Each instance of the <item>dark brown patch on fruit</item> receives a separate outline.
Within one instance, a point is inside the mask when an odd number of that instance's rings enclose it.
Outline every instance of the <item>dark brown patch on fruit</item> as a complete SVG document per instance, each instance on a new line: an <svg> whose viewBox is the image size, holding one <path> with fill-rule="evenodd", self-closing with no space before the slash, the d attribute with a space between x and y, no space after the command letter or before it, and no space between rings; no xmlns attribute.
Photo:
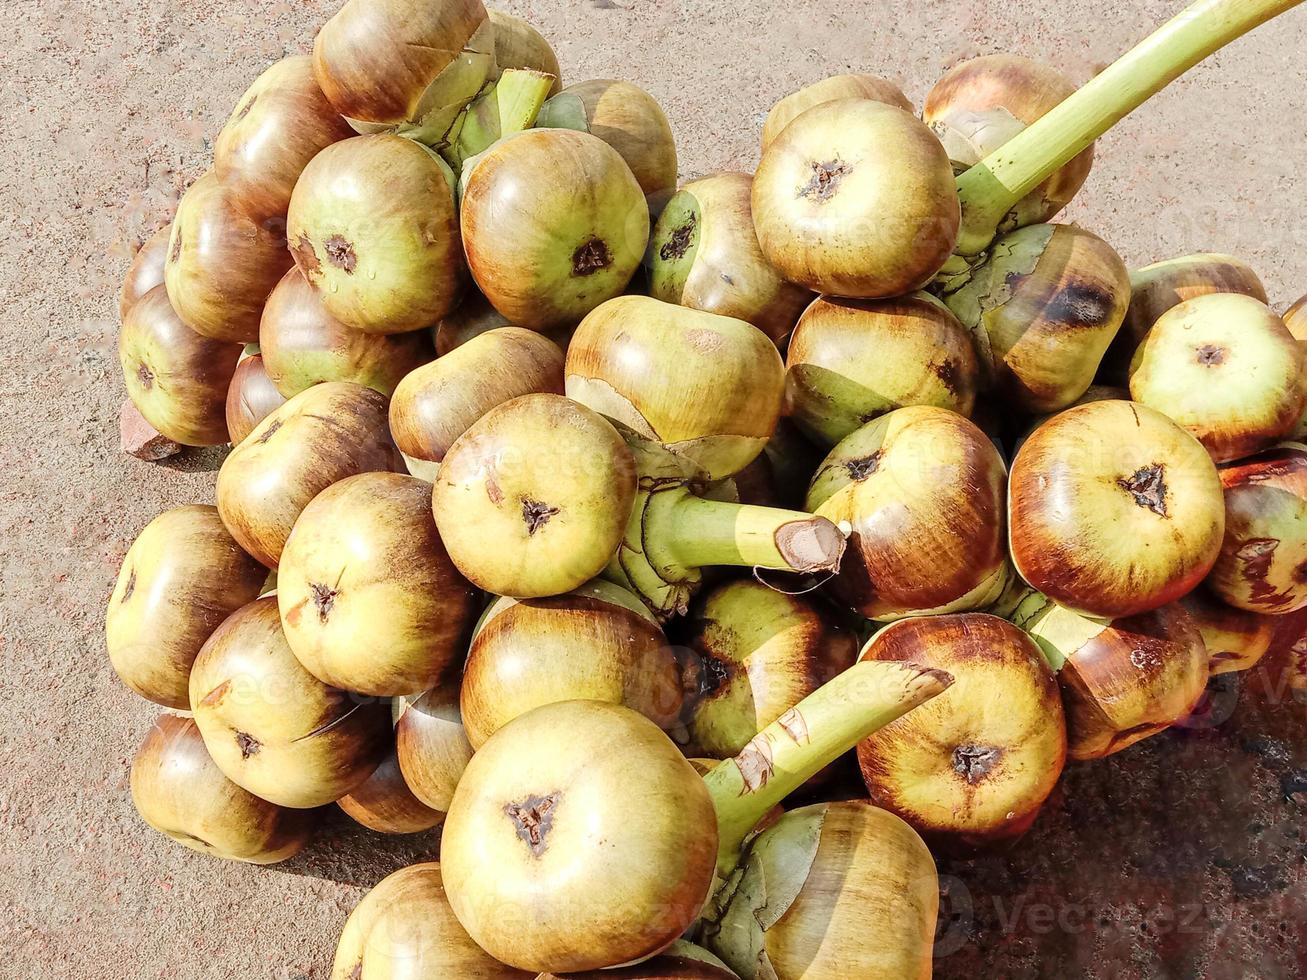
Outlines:
<svg viewBox="0 0 1307 980"><path fill-rule="evenodd" d="M825 162L814 162L810 164L812 175L807 183L799 187L797 193L798 197L824 203L835 195L844 177L851 173L852 167L837 159Z"/></svg>
<svg viewBox="0 0 1307 980"><path fill-rule="evenodd" d="M1118 747L1123 748L1145 737L1165 730L1169 725L1152 722L1145 722L1112 734L1110 740L1108 754L1117 750Z"/></svg>
<svg viewBox="0 0 1307 980"><path fill-rule="evenodd" d="M258 444L266 444L280 428L283 424L281 420L273 420L260 436L258 440Z"/></svg>
<svg viewBox="0 0 1307 980"><path fill-rule="evenodd" d="M562 794L555 792L542 797L534 795L519 803L510 802L504 805L504 812L513 823L517 834L522 841L527 844L533 856L540 857L547 848L547 838L552 826L553 815Z"/></svg>
<svg viewBox="0 0 1307 980"><path fill-rule="evenodd" d="M528 535L532 536L549 522L552 517L560 513L559 508L551 507L544 503L526 498L522 502L522 515L528 531Z"/></svg>
<svg viewBox="0 0 1307 980"><path fill-rule="evenodd" d="M732 666L725 661L709 653L700 652L700 668L697 673L698 681L698 696L703 697L710 697L716 695L730 680L733 673Z"/></svg>
<svg viewBox="0 0 1307 980"><path fill-rule="evenodd" d="M1093 284L1075 281L1061 285L1050 297L1045 313L1046 319L1073 327L1097 327L1109 321L1115 308L1115 300L1111 294Z"/></svg>
<svg viewBox="0 0 1307 980"><path fill-rule="evenodd" d="M138 365L137 373L136 371L138 381L142 387L148 390L152 388L155 376L146 364L143 362Z"/></svg>
<svg viewBox="0 0 1307 980"><path fill-rule="evenodd" d="M950 358L940 363L932 365L933 371L950 394L955 396L959 394L961 386L961 372L958 363Z"/></svg>
<svg viewBox="0 0 1307 980"><path fill-rule="evenodd" d="M1303 584L1307 584L1307 560L1295 567L1293 574L1294 580L1298 583Z"/></svg>
<svg viewBox="0 0 1307 980"><path fill-rule="evenodd" d="M133 568L130 572L122 597L121 602L124 603L128 601L134 593L137 580L136 570Z"/></svg>
<svg viewBox="0 0 1307 980"><path fill-rule="evenodd" d="M685 223L675 229L660 249L659 253L661 258L665 261L682 258L689 249L697 224L697 215L692 213Z"/></svg>
<svg viewBox="0 0 1307 980"><path fill-rule="evenodd" d="M312 281L321 274L321 265L312 242L307 236L301 235L292 250L304 275Z"/></svg>
<svg viewBox="0 0 1307 980"><path fill-rule="evenodd" d="M884 450L878 450L868 456L849 460L844 463L846 471L851 479L857 482L861 482L877 472Z"/></svg>
<svg viewBox="0 0 1307 980"><path fill-rule="evenodd" d="M1138 470L1128 478L1118 480L1117 484L1134 498L1135 503L1162 517L1168 517L1166 499L1168 490L1165 480L1165 469L1163 465L1155 463Z"/></svg>
<svg viewBox="0 0 1307 980"><path fill-rule="evenodd" d="M589 276L610 266L613 260L610 250L605 241L597 237L593 237L577 248L572 257L573 274L582 277Z"/></svg>
<svg viewBox="0 0 1307 980"><path fill-rule="evenodd" d="M324 242L324 250L329 261L347 274L352 275L357 267L357 256L351 243L341 235L333 235Z"/></svg>
<svg viewBox="0 0 1307 980"><path fill-rule="evenodd" d="M247 760L258 753L261 748L261 743L250 735L246 733L237 731L235 734L235 739L241 751L242 759Z"/></svg>
<svg viewBox="0 0 1307 980"><path fill-rule="evenodd" d="M235 117L236 122L244 119L251 111L258 100L258 96L254 95L243 105L239 109Z"/></svg>
<svg viewBox="0 0 1307 980"><path fill-rule="evenodd" d="M1196 353L1196 358L1199 363L1208 366L1218 366L1224 362L1226 354L1226 350L1220 346L1208 344L1197 348Z"/></svg>
<svg viewBox="0 0 1307 980"><path fill-rule="evenodd" d="M974 785L985 779L994 768L1002 754L1001 750L995 747L964 744L957 747L952 754L951 761L953 770L970 785Z"/></svg>
<svg viewBox="0 0 1307 980"><path fill-rule="evenodd" d="M319 621L325 625L334 607L334 603L339 591L324 584L311 583L310 587L313 603L318 613Z"/></svg>

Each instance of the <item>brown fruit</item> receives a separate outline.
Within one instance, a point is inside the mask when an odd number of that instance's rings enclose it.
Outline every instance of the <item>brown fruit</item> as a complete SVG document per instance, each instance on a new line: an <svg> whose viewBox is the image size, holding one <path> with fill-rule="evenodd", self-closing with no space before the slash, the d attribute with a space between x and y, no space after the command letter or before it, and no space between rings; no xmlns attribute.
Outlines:
<svg viewBox="0 0 1307 980"><path fill-rule="evenodd" d="M236 446L266 417L286 402L286 398L278 391L267 374L261 353L240 358L228 388L225 406L226 423L231 443Z"/></svg>
<svg viewBox="0 0 1307 980"><path fill-rule="evenodd" d="M164 284L164 271L172 225L165 225L154 232L138 249L125 276L119 295L119 306L120 320L125 320L129 312L138 300L155 287Z"/></svg>
<svg viewBox="0 0 1307 980"><path fill-rule="evenodd" d="M459 684L456 679L415 698L399 699L396 703L396 753L404 780L415 796L427 806L442 813L447 812L455 790L474 751L468 741L459 710Z"/></svg>
<svg viewBox="0 0 1307 980"><path fill-rule="evenodd" d="M561 72L557 58L551 46L541 33L524 19L500 10L489 10L489 18L493 28L495 57L499 72L510 69L529 69L554 76L554 83L549 92L551 96L557 94L562 88Z"/></svg>
<svg viewBox="0 0 1307 980"><path fill-rule="evenodd" d="M1212 675L1246 670L1256 665L1269 650L1275 634L1276 622L1272 617L1231 607L1215 598L1204 588L1199 588L1180 600L1180 604L1190 615L1202 636L1209 657L1209 670Z"/></svg>
<svg viewBox="0 0 1307 980"><path fill-rule="evenodd" d="M430 808L420 801L408 787L401 772L395 752L390 751L369 777L349 794L336 801L341 810L362 826L379 833L399 835L419 833L437 827L444 820L444 813Z"/></svg>

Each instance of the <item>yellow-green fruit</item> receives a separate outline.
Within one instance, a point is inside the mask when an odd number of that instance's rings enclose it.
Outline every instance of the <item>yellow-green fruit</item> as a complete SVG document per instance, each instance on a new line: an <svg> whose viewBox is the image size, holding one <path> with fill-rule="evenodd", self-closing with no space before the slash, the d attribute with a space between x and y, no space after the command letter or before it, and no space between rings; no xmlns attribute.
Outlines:
<svg viewBox="0 0 1307 980"><path fill-rule="evenodd" d="M1136 351L1129 370L1132 399L1164 413L1195 435L1218 463L1238 459L1265 448L1291 433L1304 413L1303 350L1281 320L1263 303L1241 294L1210 294L1182 303L1161 316Z"/></svg>
<svg viewBox="0 0 1307 980"><path fill-rule="evenodd" d="M415 698L397 699L394 705L397 758L404 780L415 796L427 806L442 813L447 812L458 782L473 752L462 723L459 707L459 681L454 679Z"/></svg>
<svg viewBox="0 0 1307 980"><path fill-rule="evenodd" d="M1246 670L1256 665L1268 651L1274 638L1276 623L1274 617L1235 608L1218 600L1201 587L1180 600L1180 604L1190 615L1202 636L1208 655L1210 673L1214 675Z"/></svg>
<svg viewBox="0 0 1307 980"><path fill-rule="evenodd" d="M580 699L620 704L640 712L664 730L678 723L683 701L680 666L656 619L636 597L610 582L597 581L558 597L520 600L501 598L487 610L471 643L462 683L461 713L471 745L477 749L508 722L543 704Z"/></svg>
<svg viewBox="0 0 1307 980"><path fill-rule="evenodd" d="M543 35L526 20L503 11L491 10L488 15L493 28L495 57L499 72L510 69L528 69L555 76L549 95L556 95L562 88L560 67L555 53Z"/></svg>
<svg viewBox="0 0 1307 980"><path fill-rule="evenodd" d="M979 369L974 345L968 333L945 306L925 292L884 300L847 300L821 296L804 311L787 348L786 411L814 440L831 447L867 422L903 406L924 405L947 409L969 417L979 384Z"/></svg>
<svg viewBox="0 0 1307 980"><path fill-rule="evenodd" d="M971 845L1015 838L1030 828L1061 775L1067 753L1067 731L1058 683L1038 647L1023 631L995 616L979 613L902 620L877 633L863 651L862 660L906 661L947 671L955 680L947 691L865 739L857 748L861 770L873 802L901 816L921 833Z"/></svg>
<svg viewBox="0 0 1307 980"><path fill-rule="evenodd" d="M283 635L275 596L256 600L231 615L208 640L196 660L190 679L190 706L212 759L229 779L260 798L288 807L313 808L332 802L356 789L383 760L391 735L388 705L330 688L305 671L293 655Z"/></svg>
<svg viewBox="0 0 1307 980"><path fill-rule="evenodd" d="M154 702L174 708L189 708L188 685L191 667L204 642L228 615L257 597L268 570L242 551L223 525L215 506L193 505L167 511L146 526L126 554L106 615L106 642L111 663L121 679L136 692Z"/></svg>
<svg viewBox="0 0 1307 980"><path fill-rule="evenodd" d="M833 618L802 597L785 594L751 579L725 583L701 598L690 614L687 643L691 650L685 683L691 695L688 728L693 749L714 758L729 758L738 754L761 731L830 679L855 662L857 637L829 620Z"/></svg>
<svg viewBox="0 0 1307 980"><path fill-rule="evenodd" d="M323 683L362 694L382 697L421 693L452 672L456 672L475 613L476 593L451 562L433 520L429 484L408 475L377 472L351 476L325 489L307 505L295 523L279 564L277 597L287 641L300 663Z"/></svg>
<svg viewBox="0 0 1307 980"><path fill-rule="evenodd" d="M347 919L336 952L329 980L419 980L442 978L465 980L532 980L533 974L518 971L495 961L478 947L459 924L447 901L439 863L424 863L410 866L390 875L366 894Z"/></svg>
<svg viewBox="0 0 1307 980"><path fill-rule="evenodd" d="M761 251L784 278L818 292L857 298L878 298L905 294L928 285L952 253L960 225L960 207L950 160L934 134L908 111L874 101L846 99L812 107L793 121L765 150L753 183L752 210Z"/></svg>
<svg viewBox="0 0 1307 980"><path fill-rule="evenodd" d="M725 906L705 928L705 943L744 980L814 980L818 978L857 978L861 980L930 980L939 900L939 881L929 849L909 825L893 814L858 801L807 806L790 812L752 841L738 870L720 899Z"/></svg>
<svg viewBox="0 0 1307 980"><path fill-rule="evenodd" d="M741 173L723 173L686 184L668 203L655 225L648 254L650 295L659 300L746 321L763 331L780 347L813 295L807 290L784 281L767 262L758 243L752 215L752 176Z"/></svg>
<svg viewBox="0 0 1307 980"><path fill-rule="evenodd" d="M901 408L860 428L836 445L815 476L806 499L808 509L838 525L845 521L851 528L849 547L831 589L839 599L868 618L882 620L983 608L999 596L1007 577L1004 512L1005 465L989 438L965 417L938 407Z"/></svg>
<svg viewBox="0 0 1307 980"><path fill-rule="evenodd" d="M785 366L768 336L744 321L662 303L648 297L624 296L604 304L583 320L568 348L566 364L566 394L692 462L709 479L720 479L739 472L759 455L773 433L782 405Z"/></svg>
<svg viewBox="0 0 1307 980"><path fill-rule="evenodd" d="M311 816L308 812L286 809L258 798L230 781L211 760L195 721L165 713L158 717L131 764L130 785L133 802L142 819L152 828L191 849L225 859L264 865L284 861L299 852L309 836Z"/></svg>
<svg viewBox="0 0 1307 980"><path fill-rule="evenodd" d="M618 152L596 136L562 129L534 129L505 138L476 158L464 172L461 214L463 239L468 265L479 289L496 309L513 324L542 331L575 323L596 307L624 291L644 256L649 234L649 213L641 188Z"/></svg>
<svg viewBox="0 0 1307 980"><path fill-rule="evenodd" d="M119 336L119 359L128 396L144 418L164 436L183 445L202 446L223 444L229 439L225 415L225 398L241 352L240 344L205 337L188 327L172 309L165 286L159 284L137 300L124 318Z"/></svg>
<svg viewBox="0 0 1307 980"><path fill-rule="evenodd" d="M498 960L532 971L571 972L616 966L649 957L670 946L698 917L714 879L718 841L715 807L702 778L656 725L631 709L594 701L570 701L540 707L503 727L474 755L455 794L442 837L442 869L450 903L463 926L478 944ZM611 859L593 860L598 852Z"/></svg>
<svg viewBox="0 0 1307 980"><path fill-rule="evenodd" d="M861 73L833 75L781 98L771 109L764 123L762 134L762 147L764 151L795 118L814 106L843 99L865 99L897 107L908 112L914 112L914 107L896 84L877 76Z"/></svg>
<svg viewBox="0 0 1307 980"><path fill-rule="evenodd" d="M961 281L946 284L943 299L972 335L979 353L983 384L997 389L1018 408L1031 413L1053 412L1071 405L1091 386L1102 359L1123 321L1130 299L1130 279L1124 262L1105 241L1073 225L1038 224L1026 227L997 239L984 262L969 271Z"/></svg>
<svg viewBox="0 0 1307 980"><path fill-rule="evenodd" d="M434 483L432 505L437 526L454 563L475 585L497 595L532 597L562 594L587 582L603 570L621 543L635 498L635 461L619 433L600 414L557 394L533 394L520 397L493 408L459 437L446 455Z"/></svg>
<svg viewBox="0 0 1307 980"><path fill-rule="evenodd" d="M466 274L460 236L453 174L437 154L413 140L385 133L341 141L320 152L304 170L289 204L287 236L298 267L308 281L320 291L327 312L349 328L372 333L400 333L430 327L456 307Z"/></svg>

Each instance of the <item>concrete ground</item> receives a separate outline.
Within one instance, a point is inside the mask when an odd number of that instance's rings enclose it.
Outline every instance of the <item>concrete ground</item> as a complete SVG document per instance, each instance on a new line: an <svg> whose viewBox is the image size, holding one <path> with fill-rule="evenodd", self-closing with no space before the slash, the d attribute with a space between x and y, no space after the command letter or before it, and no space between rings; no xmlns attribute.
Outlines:
<svg viewBox="0 0 1307 980"><path fill-rule="evenodd" d="M128 799L127 766L155 711L116 681L104 654L101 617L122 556L138 530L162 508L211 499L218 454L190 455L170 466L145 465L117 453L116 289L134 247L170 214L181 189L207 168L213 138L245 85L282 54L304 51L337 0L0 0L4 41L0 48L0 350L0 665L0 975L10 978L324 978L345 914L384 874L435 852L436 835L385 841L332 816L305 855L271 870L221 863L184 850L146 829ZM1280 658L1222 690L1211 726L1169 733L1099 765L1073 766L1033 834L1004 854L942 862L947 920L936 959L938 977L1283 978L1307 975L1307 721L1285 691ZM625 77L644 85L665 105L678 137L683 178L754 165L761 118L778 96L829 73L861 68L897 78L917 102L944 68L974 54L1006 50L1039 56L1083 80L1179 7L1179 0L989 0L908 4L679 0L520 0L505 5L535 22L556 45L566 78ZM1297 12L1212 59L1103 139L1091 183L1067 215L1108 238L1132 265L1201 248L1233 252L1253 263L1279 306L1307 290L1307 186L1299 176L1307 135L1307 13ZM1296 639L1301 622L1286 624L1282 647Z"/></svg>

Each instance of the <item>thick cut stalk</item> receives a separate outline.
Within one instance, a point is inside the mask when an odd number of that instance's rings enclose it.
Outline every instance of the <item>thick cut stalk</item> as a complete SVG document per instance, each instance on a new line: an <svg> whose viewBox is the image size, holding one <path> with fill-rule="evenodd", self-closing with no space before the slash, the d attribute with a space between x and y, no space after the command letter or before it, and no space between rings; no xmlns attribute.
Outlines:
<svg viewBox="0 0 1307 980"><path fill-rule="evenodd" d="M997 226L1007 212L1045 179L1085 149L1112 126L1184 72L1225 45L1297 4L1302 0L1198 0L1052 110L959 177L958 186L962 207L962 229L955 252L964 256L976 255L988 248L996 234Z"/></svg>
<svg viewBox="0 0 1307 980"><path fill-rule="evenodd" d="M446 153L456 170L468 159L486 150L501 138L529 129L534 125L554 81L554 76L528 69L508 69L497 82L469 106L457 131L457 135Z"/></svg>
<svg viewBox="0 0 1307 980"><path fill-rule="evenodd" d="M646 548L651 564L656 568L679 567L689 569L718 565L767 568L805 573L837 571L845 549L845 535L830 520L802 512L711 500L682 492L653 493L644 517Z"/></svg>
<svg viewBox="0 0 1307 980"><path fill-rule="evenodd" d="M818 689L754 738L739 755L718 765L705 778L718 815L719 839L718 876L725 880L737 865L743 843L765 814L801 785L874 732L946 690L954 682L951 674L905 661L861 661Z"/></svg>

